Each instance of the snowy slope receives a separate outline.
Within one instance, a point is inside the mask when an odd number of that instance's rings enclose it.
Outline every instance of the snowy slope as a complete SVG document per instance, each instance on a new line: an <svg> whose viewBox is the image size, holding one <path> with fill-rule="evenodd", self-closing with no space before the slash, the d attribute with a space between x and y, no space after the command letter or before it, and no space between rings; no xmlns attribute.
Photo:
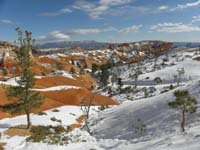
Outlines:
<svg viewBox="0 0 200 150"><path fill-rule="evenodd" d="M169 56L169 60L168 65L153 72L149 71L152 67L152 61L142 64L147 70L143 70L143 74L139 76L139 81L145 81L147 76L151 82L156 77L160 77L162 80L171 81L175 84L173 80L177 72L176 70L184 67L185 71L184 78L184 85L164 93L158 92L153 97L143 98L133 101L128 101L125 97L127 93L123 94L119 94L114 97L117 99L123 99L123 103L121 105L112 107L99 112L92 110L90 118L90 125L94 135L90 135L84 131L79 130L74 130L70 135L75 138L78 133L87 141L85 142L73 142L63 146L57 145L50 145L43 143L28 143L25 141L25 137L18 137L18 136L10 138L3 136L2 142L10 143L5 146L6 150L36 150L34 149L43 150L87 150L200 150L200 81L200 62L193 60L194 56L194 52L189 52L185 51L176 53L172 52ZM198 108L197 113L187 116L186 125L186 132L182 133L180 127L180 112L174 110L169 108L168 103L176 98L173 96L174 90L180 90L185 89L189 90L190 94L198 100ZM52 126L60 125L60 123L51 120L52 117L62 120L62 126L66 126L75 123L77 118L82 114L80 107L72 106L66 106L58 108L59 112L54 112L51 110L45 111L47 115L40 116L36 114L31 115L33 125L54 125ZM0 130L3 131L8 127L22 124L22 122L26 122L26 116L19 116L17 117L0 120ZM146 126L146 130L142 136L135 132L135 127L139 118ZM131 71L127 69L127 66L122 66L120 76L124 79L131 81L128 76ZM37 90L41 90L45 91L54 90L60 90L64 88L77 88L79 87L65 86L59 86L43 89L34 89ZM162 83L164 85L151 85L156 88L162 90L164 86L169 86L169 84ZM163 56L161 56L157 62L159 65L162 61ZM14 84L14 80L10 80L8 84ZM178 57L171 57L176 54ZM140 88L147 85L140 85ZM174 63L174 66L169 64Z"/></svg>
<svg viewBox="0 0 200 150"><path fill-rule="evenodd" d="M47 114L45 115L31 114L31 119L32 125L42 125L46 126L49 125L56 126L62 124L63 126L67 126L73 124L73 123L77 123L76 119L82 115L83 115L83 112L79 106L61 106L63 107L55 108L59 111L57 112L52 111L55 109L44 111ZM14 126L21 125L26 123L26 115L23 115L19 116L11 118L7 118L0 120L0 131L6 130L9 127ZM52 117L54 117L57 119L62 121L61 123L54 121L51 120ZM94 110L98 107L94 107L91 109L91 113L95 113L96 111Z"/></svg>
<svg viewBox="0 0 200 150"><path fill-rule="evenodd" d="M187 60L170 67L168 67L164 69L153 72L143 74L139 76L139 80L145 80L146 77L149 77L149 80L154 80L154 78L159 77L163 80L167 80L171 81L174 80L174 75L175 75L179 74L177 72L178 69L184 68L185 72L183 78L183 79L187 80L191 80L198 79L200 78L200 71L199 73L200 67L200 63L198 61L194 60Z"/></svg>
<svg viewBox="0 0 200 150"><path fill-rule="evenodd" d="M148 130L147 135L156 136L180 130L179 127L179 121L175 118L178 118L175 111L170 109L167 104L168 102L173 100L174 98L173 94L174 90L167 93L162 94L154 97L143 99L131 102L126 102L121 105L104 111L100 113L96 116L96 120L93 122L97 122L97 125L93 129L96 134L97 138L112 138L127 139L131 139L136 136L133 131L133 127L134 123L138 118L142 120L146 125ZM179 89L189 89L191 95L195 97L200 101L200 87L198 81L184 87L180 87Z"/></svg>

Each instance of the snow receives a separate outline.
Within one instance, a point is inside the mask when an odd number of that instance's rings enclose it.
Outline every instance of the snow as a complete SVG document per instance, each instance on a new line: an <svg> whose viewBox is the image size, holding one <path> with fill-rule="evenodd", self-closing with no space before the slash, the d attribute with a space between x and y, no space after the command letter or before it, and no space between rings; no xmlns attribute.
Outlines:
<svg viewBox="0 0 200 150"><path fill-rule="evenodd" d="M15 81L19 80L19 77L13 77L15 78L11 78L6 81L0 81L0 85L1 84L7 85L18 86L18 83Z"/></svg>
<svg viewBox="0 0 200 150"><path fill-rule="evenodd" d="M76 119L82 115L83 115L83 112L79 106L63 106L55 109L59 110L57 111L59 112L54 112L53 109L45 111L43 111L47 114L45 115L31 114L31 119L32 125L43 125L45 126L50 125L55 126L60 125L60 123L55 121L53 121L50 119L54 117L57 119L62 121L61 125L65 126L72 125L70 124L76 123ZM26 115L22 115L12 118L7 118L0 120L0 125L4 125L3 126L3 128L0 126L0 131L2 131L6 130L7 127L15 126L23 124L27 123L26 122ZM95 113L96 111L95 112L96 107L94 107L91 109L91 113Z"/></svg>
<svg viewBox="0 0 200 150"><path fill-rule="evenodd" d="M52 121L51 122L50 118L55 117L57 119L62 119L62 123L66 125L72 124L72 123L76 122L75 120L78 115L81 115L81 110L79 108L75 107L68 106L64 106L60 108L58 108L59 112L52 112L52 110L44 111L48 114L46 115L40 115L42 116L35 114L31 114L31 121L33 125L54 125L54 126L59 124L58 122ZM12 126L16 126L21 124L24 123L25 125L26 121L26 116L24 115L20 116L19 116L12 118L8 118L0 120L0 124L4 124L8 126L8 127ZM76 115L70 115L70 114L72 112ZM6 129L2 129L0 130L4 130Z"/></svg>
<svg viewBox="0 0 200 150"><path fill-rule="evenodd" d="M70 74L64 71L61 71L62 75L62 76L76 80L74 79L76 78L72 78L74 77Z"/></svg>
<svg viewBox="0 0 200 150"><path fill-rule="evenodd" d="M25 141L25 137L15 136L6 140L10 143L5 146L5 150L89 150L93 149L98 150L104 150L98 147L96 142L85 142L73 143L64 146L54 145L49 145L45 143L35 143L27 142Z"/></svg>
<svg viewBox="0 0 200 150"><path fill-rule="evenodd" d="M200 77L200 71L199 73L200 67L199 62L195 60L187 60L189 61L184 61L176 65L169 67L165 68L167 69L160 70L153 72L144 74L140 76L139 75L139 80L145 80L146 77L149 77L151 81L152 80L157 77L161 77L162 80L174 80L174 75L177 75L177 70L183 68L184 68L185 72L184 77L184 79L189 80L194 79L192 80L199 79Z"/></svg>
<svg viewBox="0 0 200 150"><path fill-rule="evenodd" d="M52 75L62 75L64 77L69 78L75 80L76 80L72 75L63 70L61 71L57 71L49 74Z"/></svg>
<svg viewBox="0 0 200 150"><path fill-rule="evenodd" d="M91 136L85 130L76 129L69 133L69 136L72 137L72 141L67 145L49 145L45 143L36 143L26 142L24 137L15 136L10 138L3 136L1 140L8 143L4 148L7 150L45 150L67 150L93 150L145 150L200 150L200 70L200 63L192 59L196 56L194 52L185 50L183 51L174 51L169 54L169 61L165 67L160 65L164 56L159 57L157 64L161 67L155 71L151 71L153 63L150 59L141 65L146 68L142 70L143 74L139 75L140 84L138 88L139 89L146 87L153 87L157 90L151 97L143 98L143 93L141 92L134 94L137 98L132 101L128 100L127 97L129 93L118 94L113 97L122 102L119 106L114 106L99 112L97 112L97 107L92 107L91 114L89 120L90 127L93 133ZM76 119L84 113L79 106L64 106L57 108L60 112L54 112L50 110L45 111L47 115L40 116L36 114L31 114L32 125L50 125L55 126L59 125L66 126L76 123ZM180 125L180 112L169 108L168 103L176 98L173 96L174 90L182 90L184 89L189 90L190 94L198 100L198 107L197 112L186 117L186 132L181 132ZM0 131L4 131L11 126L21 125L22 123L26 123L26 116L23 115L12 118L8 118L0 120ZM185 72L181 86L164 93L160 92L171 84L176 84L173 79L176 74L178 69L184 67ZM124 80L131 83L131 80L128 76L132 70L126 68L128 65L120 67L121 70L119 74L122 78ZM134 128L137 124L138 118L147 126L143 136L135 132ZM33 89L40 91L49 91L76 88L80 87L69 86L57 86L44 89ZM99 53L104 54L105 57L111 57L114 51L104 50L99 50L91 52L95 54L94 55ZM159 77L167 82L160 85L146 84L147 83L153 81L155 77ZM5 83L15 85L15 80L11 79ZM63 122L61 123L51 120L52 116ZM114 86L110 85L113 89L117 89L118 87L115 83ZM80 136L81 141L77 141L77 136ZM83 53L74 53L74 55L79 55ZM107 95L106 91L100 94ZM176 58L171 56L176 55ZM175 65L169 65L173 63ZM128 85L124 85L126 88ZM82 142L83 139L86 142Z"/></svg>
<svg viewBox="0 0 200 150"><path fill-rule="evenodd" d="M6 81L0 81L0 85L1 84L5 85L18 86L17 80L21 79L19 78L21 77L15 77L11 78ZM72 75L64 71L58 71L53 74L60 74L64 77L69 78L75 80L76 80ZM46 76L34 76L35 79L41 79L45 77ZM71 88L78 88L76 87L72 87L71 85ZM61 85L60 88L64 88L64 86L62 87ZM59 89L59 87L54 87L57 88ZM52 89L54 89L53 86ZM67 85L66 88L67 90ZM70 89L70 86L69 87Z"/></svg>
<svg viewBox="0 0 200 150"><path fill-rule="evenodd" d="M53 87L41 89L33 89L31 90L38 91L44 91L42 92L47 91L54 91L63 90L74 89L78 89L81 87L73 86L55 86Z"/></svg>

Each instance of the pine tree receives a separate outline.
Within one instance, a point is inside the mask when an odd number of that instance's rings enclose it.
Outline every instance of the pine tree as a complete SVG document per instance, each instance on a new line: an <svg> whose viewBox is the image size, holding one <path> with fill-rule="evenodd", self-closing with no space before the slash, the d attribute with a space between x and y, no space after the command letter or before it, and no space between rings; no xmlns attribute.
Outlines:
<svg viewBox="0 0 200 150"><path fill-rule="evenodd" d="M72 66L70 69L70 73L73 74L75 74L76 71L75 70Z"/></svg>
<svg viewBox="0 0 200 150"><path fill-rule="evenodd" d="M40 107L41 106L43 97L40 96L39 93L31 90L34 86L35 82L34 75L31 71L31 67L32 63L31 58L31 54L33 41L31 32L25 31L25 36L24 34L19 27L16 30L18 34L19 48L17 52L16 53L16 62L20 69L20 77L18 81L17 79L17 82L19 86L10 86L6 88L6 92L9 98L10 97L15 97L16 101L16 102L2 106L1 107L2 110L8 112L12 114L22 112L26 114L27 118L27 128L30 128L31 124L30 115L32 109Z"/></svg>
<svg viewBox="0 0 200 150"><path fill-rule="evenodd" d="M102 86L106 86L108 84L109 74L108 68L107 64L103 65L101 67L101 71L100 82L104 85Z"/></svg>
<svg viewBox="0 0 200 150"><path fill-rule="evenodd" d="M97 64L93 63L95 64L92 64L92 73L95 73L98 69L98 68Z"/></svg>
<svg viewBox="0 0 200 150"><path fill-rule="evenodd" d="M187 90L183 90L179 91L175 91L174 96L176 97L175 101L169 102L168 105L172 108L181 110L182 116L181 127L183 133L185 130L185 121L186 123L185 117L186 113L195 113L197 109L197 100L194 98L192 98Z"/></svg>

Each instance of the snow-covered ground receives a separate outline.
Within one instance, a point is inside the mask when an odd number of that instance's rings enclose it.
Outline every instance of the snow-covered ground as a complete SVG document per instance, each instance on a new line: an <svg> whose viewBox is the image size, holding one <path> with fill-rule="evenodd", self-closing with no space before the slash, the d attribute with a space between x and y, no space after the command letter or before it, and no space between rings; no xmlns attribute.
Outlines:
<svg viewBox="0 0 200 150"><path fill-rule="evenodd" d="M85 131L77 129L69 133L71 137L75 138L78 134L86 142L72 142L67 145L49 145L45 143L34 143L26 142L24 137L17 136L9 138L5 136L2 137L2 142L6 142L5 149L8 150L45 150L43 149L52 150L110 150L200 150L200 77L200 62L192 59L198 56L194 51L189 51L185 50L176 52L172 51L169 55L169 61L163 66L161 65L162 61L165 56L160 57L156 63L160 66L154 71L152 71L153 61L149 60L142 64L142 73L139 77L139 81L142 81L138 88L139 89L146 87L152 87L156 89L156 91L152 96L144 98L141 91L133 95L137 95L137 100L130 101L127 97L128 93L123 93L115 95L114 98L122 102L119 106L114 106L99 112L96 112L97 108L92 109L89 121L93 135L90 135ZM51 110L45 111L47 115L40 116L36 114L31 115L33 125L61 125L66 126L75 123L77 118L83 114L79 106L65 106L58 108L59 112L54 112ZM176 98L173 95L174 91L185 89L189 90L190 94L198 100L198 108L196 113L188 115L186 118L186 132L181 132L180 125L180 112L169 108L168 103ZM22 124L26 122L26 116L19 116L17 117L0 120L0 130L3 131L8 127ZM185 73L182 78L182 84L178 87L174 86L174 89L163 92L162 91L171 84L176 85L176 83L173 79L179 68L184 68ZM121 69L120 76L124 81L131 83L129 75L132 71L126 65L119 68ZM169 82L163 82L162 84L154 85L155 84L148 85L149 81L153 81L155 77L159 77L164 81L171 81ZM75 88L77 87L61 86L44 89L41 90L59 90L65 88ZM142 135L137 132L136 133L139 123L145 125L145 129ZM50 120L54 117L59 120L62 120L61 123ZM111 88L117 89L118 87L115 83L112 87L110 83ZM13 84L13 79L8 82ZM104 92L100 93L105 95L108 93ZM122 87L127 87L130 85L125 85Z"/></svg>
<svg viewBox="0 0 200 150"><path fill-rule="evenodd" d="M78 89L81 87L73 86L54 86L54 87L39 89L33 89L31 90L38 91L54 91L63 90L74 89Z"/></svg>
<svg viewBox="0 0 200 150"><path fill-rule="evenodd" d="M83 115L83 112L79 106L64 106L50 110L44 111L47 114L42 115L36 114L31 114L31 119L32 125L43 125L45 126L50 125L54 126L62 124L63 126L67 126L73 124L77 122L76 119L82 115ZM22 116L19 116L11 118L7 118L0 120L0 131L6 130L9 127L25 124L26 122L26 116L24 115L20 115ZM52 118L55 117L56 119L61 120L61 124L60 122L52 121L51 118ZM97 108L95 107L94 106L91 110L91 113L95 113ZM56 110L56 111L53 110L57 109Z"/></svg>

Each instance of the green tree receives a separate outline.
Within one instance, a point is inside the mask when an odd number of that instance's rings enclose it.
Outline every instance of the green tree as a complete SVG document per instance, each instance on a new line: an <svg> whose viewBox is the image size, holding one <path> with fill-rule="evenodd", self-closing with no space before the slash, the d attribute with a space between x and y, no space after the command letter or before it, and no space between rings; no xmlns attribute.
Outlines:
<svg viewBox="0 0 200 150"><path fill-rule="evenodd" d="M101 67L101 71L100 82L104 85L102 86L106 86L108 83L109 75L108 66L106 65L102 65Z"/></svg>
<svg viewBox="0 0 200 150"><path fill-rule="evenodd" d="M74 65L75 65L75 63L73 59L71 59L71 64Z"/></svg>
<svg viewBox="0 0 200 150"><path fill-rule="evenodd" d="M98 65L94 63L92 65L92 73L95 73L98 69Z"/></svg>
<svg viewBox="0 0 200 150"><path fill-rule="evenodd" d="M122 78L118 78L118 82L120 93L122 93L122 87L123 85Z"/></svg>
<svg viewBox="0 0 200 150"><path fill-rule="evenodd" d="M72 66L70 69L70 73L73 74L75 74L76 71L75 70Z"/></svg>
<svg viewBox="0 0 200 150"><path fill-rule="evenodd" d="M30 114L33 108L37 108L41 106L43 97L40 96L38 92L31 90L34 86L35 82L34 75L31 71L31 68L30 70L32 64L31 57L32 45L34 41L33 41L31 32L25 31L25 33L22 32L20 28L17 28L16 30L18 34L19 49L16 53L16 57L17 65L19 66L20 70L20 75L19 80L16 80L19 86L10 86L6 88L7 95L10 97L14 97L16 100L16 102L2 106L1 107L2 110L8 112L12 114L14 113L23 112L26 114L27 118L27 128L30 128L31 124Z"/></svg>
<svg viewBox="0 0 200 150"><path fill-rule="evenodd" d="M192 98L187 90L179 90L174 92L174 96L176 97L175 101L169 102L168 105L172 108L176 109L181 110L182 116L181 127L183 133L185 130L185 121L186 123L185 117L186 113L195 113L197 109L197 100L194 98Z"/></svg>

